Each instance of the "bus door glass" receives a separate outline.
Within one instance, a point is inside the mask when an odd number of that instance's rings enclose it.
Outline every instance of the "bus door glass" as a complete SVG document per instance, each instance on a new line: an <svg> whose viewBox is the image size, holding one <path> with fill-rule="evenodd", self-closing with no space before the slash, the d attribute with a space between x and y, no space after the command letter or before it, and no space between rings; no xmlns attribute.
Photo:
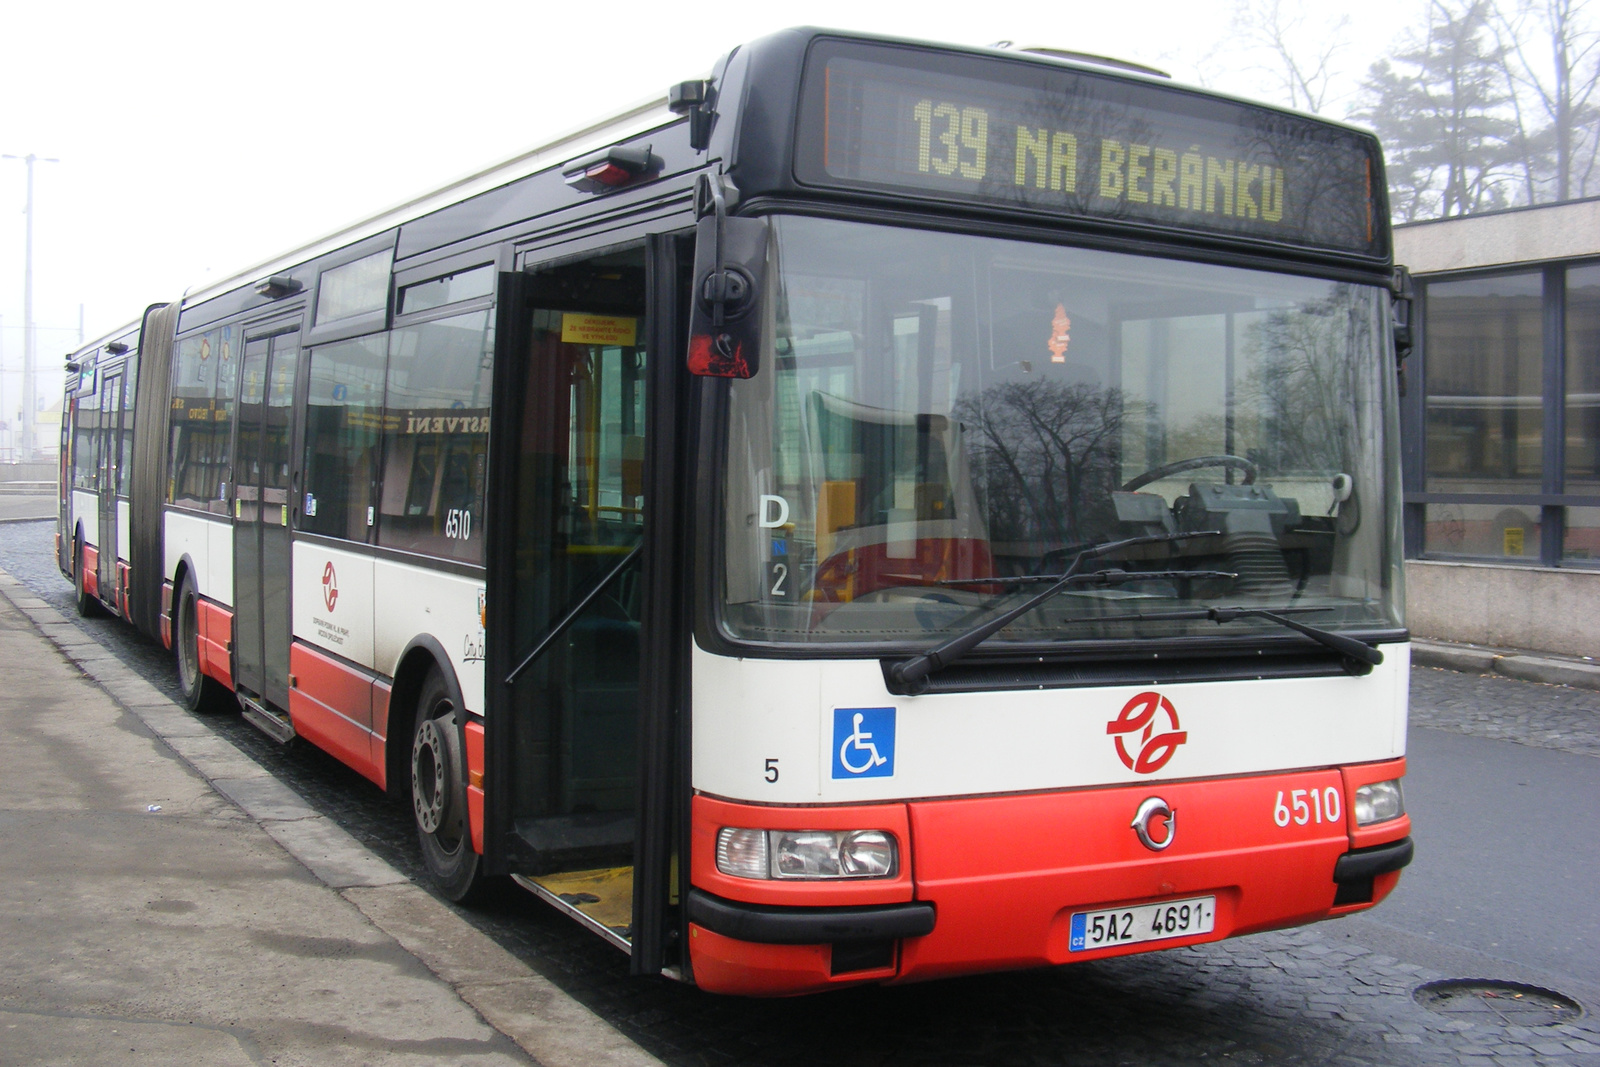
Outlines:
<svg viewBox="0 0 1600 1067"><path fill-rule="evenodd" d="M235 478L234 539L237 622L236 668L239 684L278 707L287 709L290 629L290 506L293 456L294 398L300 360L298 331L292 330L247 339L240 370Z"/></svg>
<svg viewBox="0 0 1600 1067"><path fill-rule="evenodd" d="M563 899L621 942L630 937L639 689L641 597L639 550L644 530L645 260L642 248L535 273L524 389L511 414L520 427L515 498L507 503L515 532L512 588L511 736L516 779L511 805L523 870L553 899Z"/></svg>
<svg viewBox="0 0 1600 1067"><path fill-rule="evenodd" d="M99 482L99 536L98 575L100 596L108 602L118 604L117 559L122 547L119 542L117 523L117 504L121 465L122 419L122 372L121 368L105 377L101 393L100 450L102 467Z"/></svg>

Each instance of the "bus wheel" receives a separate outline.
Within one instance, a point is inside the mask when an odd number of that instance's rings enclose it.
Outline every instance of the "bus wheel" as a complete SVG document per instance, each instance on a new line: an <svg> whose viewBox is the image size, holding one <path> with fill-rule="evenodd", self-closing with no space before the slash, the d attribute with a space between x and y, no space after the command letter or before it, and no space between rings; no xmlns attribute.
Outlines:
<svg viewBox="0 0 1600 1067"><path fill-rule="evenodd" d="M84 546L81 539L76 539L75 544L74 568L75 608L80 617L94 617L102 614L101 606L97 598L86 591L85 584L86 571Z"/></svg>
<svg viewBox="0 0 1600 1067"><path fill-rule="evenodd" d="M191 711L201 712L215 710L224 706L226 693L223 687L201 670L198 627L198 595L189 580L185 577L175 595L173 647L175 651L178 680L184 705Z"/></svg>
<svg viewBox="0 0 1600 1067"><path fill-rule="evenodd" d="M411 756L411 793L423 862L442 893L452 901L465 902L477 895L484 883L479 856L472 847L467 810L466 769L455 704L437 666L428 673L419 697Z"/></svg>

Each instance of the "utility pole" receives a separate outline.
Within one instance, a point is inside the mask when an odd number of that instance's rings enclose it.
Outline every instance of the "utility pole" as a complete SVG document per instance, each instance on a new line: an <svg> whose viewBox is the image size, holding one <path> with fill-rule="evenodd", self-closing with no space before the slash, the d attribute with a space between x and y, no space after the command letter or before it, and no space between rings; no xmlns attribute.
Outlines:
<svg viewBox="0 0 1600 1067"><path fill-rule="evenodd" d="M39 157L30 152L27 156L4 155L0 158L22 160L27 169L25 206L23 210L26 218L24 290L24 358L23 363L21 461L30 463L35 457L35 424L37 401L34 379L36 343L33 315L33 261L34 163L39 162L58 163L59 159Z"/></svg>

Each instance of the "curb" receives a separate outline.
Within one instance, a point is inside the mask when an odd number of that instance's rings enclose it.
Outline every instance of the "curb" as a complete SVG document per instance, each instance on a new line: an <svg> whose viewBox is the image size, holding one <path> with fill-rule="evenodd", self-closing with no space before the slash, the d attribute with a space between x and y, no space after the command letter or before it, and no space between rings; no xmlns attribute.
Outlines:
<svg viewBox="0 0 1600 1067"><path fill-rule="evenodd" d="M1470 673L1497 674L1517 680L1595 690L1600 690L1600 664L1512 651L1483 648L1476 646L1412 639L1411 664Z"/></svg>
<svg viewBox="0 0 1600 1067"><path fill-rule="evenodd" d="M661 1067L661 1062L384 861L243 752L171 700L4 569L0 567L0 595L26 617L45 638L127 712L137 718L215 790L240 809L288 853L447 984L492 1027L508 1037L543 1067Z"/></svg>

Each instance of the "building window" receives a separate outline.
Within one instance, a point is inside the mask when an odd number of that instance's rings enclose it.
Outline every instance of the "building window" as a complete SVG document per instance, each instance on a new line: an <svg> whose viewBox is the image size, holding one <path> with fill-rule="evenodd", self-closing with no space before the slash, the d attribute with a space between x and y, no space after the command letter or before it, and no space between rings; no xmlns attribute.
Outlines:
<svg viewBox="0 0 1600 1067"><path fill-rule="evenodd" d="M1600 263L1583 261L1460 278L1421 281L1424 397L1407 412L1406 433L1422 443L1420 461L1411 471L1407 497L1410 547L1428 557L1459 557L1548 565L1591 565L1600 559Z"/></svg>
<svg viewBox="0 0 1600 1067"><path fill-rule="evenodd" d="M1542 487L1543 389L1542 276L1537 272L1431 284L1427 287L1426 328L1428 333L1426 423L1427 489L1436 492L1539 492Z"/></svg>

